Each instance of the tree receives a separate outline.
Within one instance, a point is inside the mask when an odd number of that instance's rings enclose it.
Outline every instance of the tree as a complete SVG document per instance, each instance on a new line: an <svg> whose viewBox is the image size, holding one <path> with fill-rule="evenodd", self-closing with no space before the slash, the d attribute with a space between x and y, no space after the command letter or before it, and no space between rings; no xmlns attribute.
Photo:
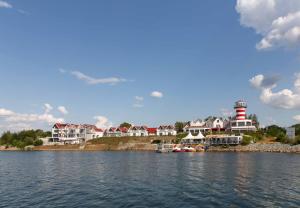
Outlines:
<svg viewBox="0 0 300 208"><path fill-rule="evenodd" d="M43 141L41 139L37 139L39 140L34 141L33 145L35 146L39 146L43 145Z"/></svg>
<svg viewBox="0 0 300 208"><path fill-rule="evenodd" d="M0 145L12 146L20 148L23 148L29 145L41 145L44 143L38 138L47 137L49 134L49 132L45 132L42 130L24 130L17 133L5 132L4 132L0 138Z"/></svg>
<svg viewBox="0 0 300 208"><path fill-rule="evenodd" d="M131 124L127 122L122 122L124 123L120 124L120 127L122 128L126 127L125 128L129 129L132 125Z"/></svg>
<svg viewBox="0 0 300 208"><path fill-rule="evenodd" d="M183 132L183 128L186 126L187 122L183 122L177 121L175 124L175 128L178 133Z"/></svg>
<svg viewBox="0 0 300 208"><path fill-rule="evenodd" d="M256 114L250 114L248 117L248 119L252 120L254 125L258 128L259 127L259 123L258 118Z"/></svg>
<svg viewBox="0 0 300 208"><path fill-rule="evenodd" d="M283 128L276 125L270 125L272 126L268 126L266 129L266 134L269 136L275 137L282 136L282 134L286 134L286 130Z"/></svg>

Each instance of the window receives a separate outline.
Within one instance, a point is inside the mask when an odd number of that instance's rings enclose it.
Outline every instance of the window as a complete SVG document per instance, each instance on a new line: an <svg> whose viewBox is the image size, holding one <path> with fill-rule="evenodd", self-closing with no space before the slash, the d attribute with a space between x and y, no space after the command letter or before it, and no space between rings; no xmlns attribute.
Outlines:
<svg viewBox="0 0 300 208"><path fill-rule="evenodd" d="M238 126L245 126L245 122L238 122Z"/></svg>

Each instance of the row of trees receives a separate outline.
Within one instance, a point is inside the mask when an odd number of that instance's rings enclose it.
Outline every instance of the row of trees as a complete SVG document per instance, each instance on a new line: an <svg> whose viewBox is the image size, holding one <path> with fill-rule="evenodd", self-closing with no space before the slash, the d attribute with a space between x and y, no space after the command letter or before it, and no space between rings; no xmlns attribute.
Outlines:
<svg viewBox="0 0 300 208"><path fill-rule="evenodd" d="M8 132L4 132L0 138L0 145L4 145L8 147L12 146L13 147L23 148L27 146L32 145L38 146L43 144L43 142L40 138L48 137L51 136L51 132L46 132L42 130L38 129L39 130L24 130L17 133L13 133L9 131Z"/></svg>

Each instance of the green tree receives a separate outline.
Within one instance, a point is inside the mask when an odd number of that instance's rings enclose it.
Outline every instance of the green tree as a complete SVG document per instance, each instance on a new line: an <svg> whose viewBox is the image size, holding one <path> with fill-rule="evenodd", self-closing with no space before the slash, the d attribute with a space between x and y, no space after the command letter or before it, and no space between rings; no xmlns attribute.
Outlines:
<svg viewBox="0 0 300 208"><path fill-rule="evenodd" d="M43 145L43 141L40 139L38 139L34 141L33 145L35 146L39 146Z"/></svg>
<svg viewBox="0 0 300 208"><path fill-rule="evenodd" d="M272 126L268 126L266 129L266 133L268 136L277 137L281 134L284 133L282 134L286 134L286 130L283 128L276 125L270 125Z"/></svg>
<svg viewBox="0 0 300 208"><path fill-rule="evenodd" d="M124 128L125 126L128 130L132 125L131 124L127 122L122 122L124 123L120 124L120 127Z"/></svg>
<svg viewBox="0 0 300 208"><path fill-rule="evenodd" d="M183 128L186 126L187 122L183 122L177 121L175 124L175 128L178 133L179 133L183 132Z"/></svg>

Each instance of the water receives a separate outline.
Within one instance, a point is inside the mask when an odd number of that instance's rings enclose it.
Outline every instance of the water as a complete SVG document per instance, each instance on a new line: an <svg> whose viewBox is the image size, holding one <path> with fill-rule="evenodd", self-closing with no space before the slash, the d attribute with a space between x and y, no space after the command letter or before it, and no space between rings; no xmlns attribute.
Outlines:
<svg viewBox="0 0 300 208"><path fill-rule="evenodd" d="M264 207L300 207L300 155L294 154L262 153L184 153L158 154L150 152L0 152L0 207Z"/></svg>

